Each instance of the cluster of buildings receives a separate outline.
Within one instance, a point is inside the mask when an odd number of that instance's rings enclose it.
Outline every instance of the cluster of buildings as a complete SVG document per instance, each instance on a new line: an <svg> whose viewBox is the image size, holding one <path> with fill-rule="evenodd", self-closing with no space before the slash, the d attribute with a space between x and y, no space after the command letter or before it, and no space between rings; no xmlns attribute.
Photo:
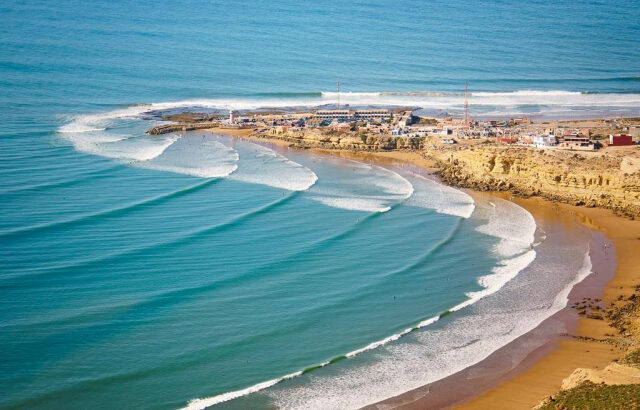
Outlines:
<svg viewBox="0 0 640 410"><path fill-rule="evenodd" d="M326 127L327 130L333 130L343 132L355 131L376 134L399 136L408 133L408 127L419 119L410 111L401 111L395 113L388 109L336 109L332 110L317 110L313 112L262 115L238 116L234 112L230 112L228 120L223 123L229 126L249 126L259 128L265 128L268 133L275 135L291 131L297 131L309 128Z"/></svg>
<svg viewBox="0 0 640 410"><path fill-rule="evenodd" d="M591 129L572 129L560 126L556 128L540 128L539 124L533 125L529 118L516 118L506 121L472 121L455 119L451 117L423 121L410 110L393 110L378 108L370 109L321 109L311 112L283 113L257 113L247 116L238 116L231 112L226 125L252 127L273 136L315 128L346 133L350 132L369 135L402 136L410 138L427 137L436 137L444 144L454 144L460 140L475 139L492 140L499 144L513 144L548 149L560 149L590 151L596 150L604 145L613 146L635 145L633 133L640 139L640 127L627 127L624 133L609 135L608 141L593 138Z"/></svg>
<svg viewBox="0 0 640 410"><path fill-rule="evenodd" d="M542 133L518 135L514 135L507 137L498 137L496 142L504 144L514 144L530 146L538 148L549 148L569 150L588 151L594 151L604 146L605 142L607 146L628 146L636 144L631 135L623 134L610 134L606 140L596 140L592 138L591 129L574 130L566 129L561 132L557 132L558 130L549 129Z"/></svg>

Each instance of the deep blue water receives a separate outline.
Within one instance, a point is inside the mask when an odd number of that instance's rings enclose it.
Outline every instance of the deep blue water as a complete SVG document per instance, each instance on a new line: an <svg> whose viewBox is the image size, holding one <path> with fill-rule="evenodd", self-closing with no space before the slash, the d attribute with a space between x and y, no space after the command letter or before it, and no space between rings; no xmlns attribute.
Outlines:
<svg viewBox="0 0 640 410"><path fill-rule="evenodd" d="M176 408L194 399L218 396L311 368L382 340L386 344L223 405L234 407L354 408L444 376L479 359L538 323L562 305L562 294L582 269L588 234L578 229L564 249L534 242L535 225L527 212L509 203L476 200L430 181L409 168L388 168L267 147L214 135L147 137L143 131L153 124L143 116L150 110L200 107L224 109L333 104L335 80L341 78L344 103L356 105L413 105L440 114L461 112L465 80L469 82L472 115L497 116L523 114L554 116L637 115L640 111L640 11L634 1L606 2L308 2L153 2L7 1L0 6L0 278L0 406L4 408ZM475 302L395 341L387 340L466 301ZM546 289L535 288L535 279L556 272ZM380 376L393 374L393 384Z"/></svg>

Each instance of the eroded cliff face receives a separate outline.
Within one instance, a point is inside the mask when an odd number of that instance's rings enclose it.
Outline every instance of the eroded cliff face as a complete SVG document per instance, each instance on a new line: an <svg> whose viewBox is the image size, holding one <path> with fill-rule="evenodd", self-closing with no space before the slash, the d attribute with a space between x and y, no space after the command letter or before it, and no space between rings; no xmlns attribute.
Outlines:
<svg viewBox="0 0 640 410"><path fill-rule="evenodd" d="M634 218L640 218L640 156L634 147L623 150L608 149L600 152L578 152L555 150L544 150L522 147L506 147L483 145L475 146L427 149L424 154L436 160L441 170L439 175L443 181L452 185L486 191L511 191L518 195L527 196L537 195L549 199L579 205L612 209L617 213Z"/></svg>
<svg viewBox="0 0 640 410"><path fill-rule="evenodd" d="M362 136L351 133L321 131L316 129L262 136L284 140L299 148L316 148L361 151L408 151L419 152L428 159L436 161L440 170L439 175L442 181L451 185L483 191L509 191L520 196L540 196L550 200L572 204L611 209L618 214L636 219L640 219L640 148L634 147L609 148L595 152L568 151L551 149L545 150L521 146L505 146L477 143L473 145L451 145L441 144L438 139L432 139L380 136Z"/></svg>
<svg viewBox="0 0 640 410"><path fill-rule="evenodd" d="M337 131L329 132L315 129L301 131L289 132L268 137L280 139L290 142L296 147L305 148L344 149L358 151L387 151L399 149L420 149L422 145L422 139L418 139L405 137L394 137L378 135L374 136L370 136L355 135L352 133L345 133Z"/></svg>

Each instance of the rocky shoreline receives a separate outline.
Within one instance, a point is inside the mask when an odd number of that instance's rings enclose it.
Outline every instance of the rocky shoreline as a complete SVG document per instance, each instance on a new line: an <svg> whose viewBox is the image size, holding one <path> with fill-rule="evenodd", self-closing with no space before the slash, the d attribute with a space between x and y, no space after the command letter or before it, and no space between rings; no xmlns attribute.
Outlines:
<svg viewBox="0 0 640 410"><path fill-rule="evenodd" d="M352 135L311 133L281 134L272 135L248 129L214 128L211 132L229 134L297 149L309 149L336 155L365 159L372 158L383 160L429 163L426 168L433 169L444 183L477 191L506 192L522 198L521 202L552 202L553 211L576 213L581 219L588 215L590 221L582 221L595 229L604 231L614 239L617 262L616 278L610 284L602 298L583 298L572 306L582 318L580 330L558 352L566 359L560 366L551 355L548 363L541 363L542 374L547 374L549 368L558 373L552 381L542 389L547 395L535 396L530 406L539 403L539 408L550 409L572 403L586 394L592 395L595 404L607 399L609 390L618 395L622 391L636 396L640 389L637 383L640 355L638 340L639 290L636 268L637 242L640 237L637 222L619 218L599 208L612 210L617 215L636 220L640 219L640 153L637 147L609 147L596 152L581 152L557 150L545 150L521 146L504 146L486 142L449 145L439 144L436 138L416 138L377 136L357 139ZM486 393L474 400L495 403L495 398L522 388L518 381L505 383L497 393L490 395ZM607 365L600 367L593 364L605 360L597 353L592 361L580 358L582 354L593 355L591 349L606 351ZM533 378L539 377L536 371L525 370ZM478 403L472 401L465 404L471 409ZM625 405L634 402L621 397Z"/></svg>
<svg viewBox="0 0 640 410"><path fill-rule="evenodd" d="M496 144L494 140L470 140L455 144L444 144L441 138L433 136L412 137L406 136L373 135L364 133L315 128L293 130L257 129L250 127L237 127L221 128L211 117L192 119L194 113L164 118L172 122L154 127L146 132L152 135L173 132L212 129L253 139L275 141L300 149L316 149L361 152L406 152L417 153L436 165L440 179L449 185L481 191L507 191L519 197L539 196L548 200L572 205L610 209L618 215L640 220L640 150L637 146L619 147L610 147L593 152L535 148L526 146Z"/></svg>
<svg viewBox="0 0 640 410"><path fill-rule="evenodd" d="M572 205L612 209L616 214L635 219L640 217L640 159L635 151L610 149L595 153L577 153L569 151L545 150L523 147L505 147L477 145L466 149L426 150L424 154L434 159L438 165L441 180L450 185L482 191L508 191L520 197L540 196L551 201L567 203Z"/></svg>
<svg viewBox="0 0 640 410"><path fill-rule="evenodd" d="M619 215L634 219L640 219L640 150L636 147L611 147L595 152L583 152L543 149L521 146L506 146L488 143L477 143L473 145L444 145L436 138L423 137L419 138L376 136L361 137L337 132L322 133L315 131L273 135L254 132L248 138L284 141L292 148L305 149L344 150L356 152L407 152L418 153L426 159L435 162L441 180L449 185L481 191L507 191L521 197L539 196L548 200L581 206L609 209Z"/></svg>

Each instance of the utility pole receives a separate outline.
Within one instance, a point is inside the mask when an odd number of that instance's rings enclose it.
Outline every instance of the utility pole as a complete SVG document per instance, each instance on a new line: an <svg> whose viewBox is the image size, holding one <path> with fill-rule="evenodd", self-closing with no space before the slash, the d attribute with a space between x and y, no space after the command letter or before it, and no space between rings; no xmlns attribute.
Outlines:
<svg viewBox="0 0 640 410"><path fill-rule="evenodd" d="M468 82L465 82L465 91L464 112L464 127L469 130L470 126L469 116L468 107Z"/></svg>

